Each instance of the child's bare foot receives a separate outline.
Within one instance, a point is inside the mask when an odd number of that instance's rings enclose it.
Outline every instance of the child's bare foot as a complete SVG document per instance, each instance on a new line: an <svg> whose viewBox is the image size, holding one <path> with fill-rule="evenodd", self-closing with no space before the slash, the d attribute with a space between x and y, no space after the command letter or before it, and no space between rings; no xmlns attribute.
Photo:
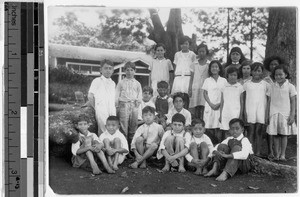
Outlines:
<svg viewBox="0 0 300 197"><path fill-rule="evenodd" d="M205 177L216 176L218 175L217 171L213 169L208 172L209 173L204 174Z"/></svg>
<svg viewBox="0 0 300 197"><path fill-rule="evenodd" d="M193 173L196 175L201 175L202 173L202 168L197 168L195 172Z"/></svg>
<svg viewBox="0 0 300 197"><path fill-rule="evenodd" d="M117 165L114 165L113 164L112 169L116 171L119 170L119 169Z"/></svg>
<svg viewBox="0 0 300 197"><path fill-rule="evenodd" d="M112 174L116 173L113 169L110 168L106 169L106 170L108 174Z"/></svg>
<svg viewBox="0 0 300 197"><path fill-rule="evenodd" d="M180 165L178 168L178 172L186 172L186 168L185 170L184 166Z"/></svg>
<svg viewBox="0 0 300 197"><path fill-rule="evenodd" d="M281 155L279 158L280 161L287 161L284 155Z"/></svg>
<svg viewBox="0 0 300 197"><path fill-rule="evenodd" d="M215 179L218 181L224 181L228 179L228 173L224 171Z"/></svg>
<svg viewBox="0 0 300 197"><path fill-rule="evenodd" d="M136 162L135 162L131 164L130 163L129 167L135 169L139 168L138 167L138 163Z"/></svg>
<svg viewBox="0 0 300 197"><path fill-rule="evenodd" d="M92 167L93 174L97 175L102 173L102 172L98 167L96 163L95 164L91 164L91 169Z"/></svg>
<svg viewBox="0 0 300 197"><path fill-rule="evenodd" d="M167 172L165 171L170 171L170 165L167 163L166 163L162 170L162 171Z"/></svg>
<svg viewBox="0 0 300 197"><path fill-rule="evenodd" d="M174 160L171 164L172 167L177 167L179 165L177 161L178 160Z"/></svg>
<svg viewBox="0 0 300 197"><path fill-rule="evenodd" d="M145 169L147 166L145 159L140 165L140 168Z"/></svg>
<svg viewBox="0 0 300 197"><path fill-rule="evenodd" d="M208 173L208 171L206 167L204 167L202 171L202 175L204 175Z"/></svg>
<svg viewBox="0 0 300 197"><path fill-rule="evenodd" d="M113 149L109 148L110 149L106 149L106 153L110 156L114 155L116 151L117 150Z"/></svg>

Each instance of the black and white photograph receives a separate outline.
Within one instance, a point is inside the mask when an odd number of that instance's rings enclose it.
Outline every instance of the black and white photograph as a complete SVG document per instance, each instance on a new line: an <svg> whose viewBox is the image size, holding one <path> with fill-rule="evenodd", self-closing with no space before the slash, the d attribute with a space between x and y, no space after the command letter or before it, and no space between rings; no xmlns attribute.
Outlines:
<svg viewBox="0 0 300 197"><path fill-rule="evenodd" d="M47 88L48 86L47 121L46 182L47 192L63 195L90 195L121 194L147 195L156 194L296 194L298 190L298 124L297 94L298 70L297 33L298 8L293 5L279 7L270 5L242 6L238 5L207 7L199 5L195 6L177 6L172 3L145 7L141 4L128 6L125 1L116 6L111 6L88 4L63 4L45 6Z"/></svg>

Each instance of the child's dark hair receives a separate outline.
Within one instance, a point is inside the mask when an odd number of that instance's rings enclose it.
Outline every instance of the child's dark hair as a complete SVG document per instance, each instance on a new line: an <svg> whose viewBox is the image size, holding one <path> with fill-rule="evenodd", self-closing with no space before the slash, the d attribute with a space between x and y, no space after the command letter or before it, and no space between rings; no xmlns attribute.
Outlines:
<svg viewBox="0 0 300 197"><path fill-rule="evenodd" d="M251 71L255 71L259 69L259 66L262 70L263 71L264 71L264 67L262 63L257 62L253 62L255 63L251 64Z"/></svg>
<svg viewBox="0 0 300 197"><path fill-rule="evenodd" d="M192 120L191 125L192 126L194 127L196 124L200 124L204 127L205 127L205 123L203 119L200 119L196 118Z"/></svg>
<svg viewBox="0 0 300 197"><path fill-rule="evenodd" d="M198 50L201 48L205 48L206 52L206 55L210 54L209 53L208 46L206 44L202 43L197 47L197 52L198 54Z"/></svg>
<svg viewBox="0 0 300 197"><path fill-rule="evenodd" d="M115 121L119 122L119 118L116 116L109 116L107 119L107 121Z"/></svg>
<svg viewBox="0 0 300 197"><path fill-rule="evenodd" d="M272 72L271 77L273 79L275 79L275 71L279 69L283 70L283 71L286 75L286 79L290 79L290 73L289 75L288 65L284 64L282 64L277 66L276 66Z"/></svg>
<svg viewBox="0 0 300 197"><path fill-rule="evenodd" d="M125 71L127 68L131 68L135 70L136 70L136 66L135 63L128 61L130 62L127 62L124 66Z"/></svg>
<svg viewBox="0 0 300 197"><path fill-rule="evenodd" d="M172 123L175 122L179 122L183 123L184 126L186 121L186 120L184 116L182 114L178 113L174 114L176 115L173 115L172 119Z"/></svg>
<svg viewBox="0 0 300 197"><path fill-rule="evenodd" d="M240 77L243 77L243 75L242 71L243 67L248 66L250 67L250 71L251 69L251 64L254 62L250 60L244 60L242 63L240 68L239 69Z"/></svg>
<svg viewBox="0 0 300 197"><path fill-rule="evenodd" d="M155 52L156 51L158 47L162 47L165 51L166 50L166 46L162 43L157 43L154 48Z"/></svg>
<svg viewBox="0 0 300 197"><path fill-rule="evenodd" d="M272 56L271 56L265 59L263 65L264 63L264 68L269 71L270 71L270 64L273 60L277 60L279 64L280 66L280 64L284 64L285 63L284 59L278 56L274 56L276 55Z"/></svg>
<svg viewBox="0 0 300 197"><path fill-rule="evenodd" d="M208 72L209 76L212 76L213 75L211 71L211 68L214 63L216 63L218 65L219 69L219 76L223 77L224 70L223 72L223 67L219 61L218 60L214 60L212 61L211 61L208 68Z"/></svg>
<svg viewBox="0 0 300 197"><path fill-rule="evenodd" d="M104 60L100 62L101 67L105 65L106 64L111 66L114 67L114 63L112 61L105 59Z"/></svg>
<svg viewBox="0 0 300 197"><path fill-rule="evenodd" d="M166 88L166 90L169 86L168 82L164 81L159 81L157 84L157 88Z"/></svg>
<svg viewBox="0 0 300 197"><path fill-rule="evenodd" d="M149 92L152 96L153 94L153 88L149 86L144 86L142 90L143 94L145 92Z"/></svg>
<svg viewBox="0 0 300 197"><path fill-rule="evenodd" d="M155 108L154 108L150 106L147 106L142 109L142 114L148 113L149 112L153 114L154 116L155 114Z"/></svg>
<svg viewBox="0 0 300 197"><path fill-rule="evenodd" d="M184 37L180 38L179 43L181 45L187 41L189 44L190 46L191 44L191 39L187 36L182 36Z"/></svg>
<svg viewBox="0 0 300 197"><path fill-rule="evenodd" d="M227 61L225 65L225 68L230 65L232 64L231 54L234 52L238 52L240 55L241 56L239 61L240 65L245 59L246 61L246 59L240 48L241 47L233 47L230 52L229 56L227 57Z"/></svg>
<svg viewBox="0 0 300 197"><path fill-rule="evenodd" d="M239 72L238 68L234 67L230 67L227 69L226 78L228 78L229 74L231 74L235 72L237 73L237 78L240 78L239 73Z"/></svg>
<svg viewBox="0 0 300 197"><path fill-rule="evenodd" d="M88 124L90 121L90 120L88 116L86 114L82 113L80 114L79 115L74 117L73 122L73 124L77 124L76 125L80 122L82 121L86 121Z"/></svg>
<svg viewBox="0 0 300 197"><path fill-rule="evenodd" d="M235 119L231 119L229 123L229 127L230 126L233 124L238 122L243 129L244 127L244 121L238 118L233 118Z"/></svg>
<svg viewBox="0 0 300 197"><path fill-rule="evenodd" d="M176 98L179 97L183 100L184 103L184 97L183 93L179 92L177 93L175 93L173 97L173 103L174 103Z"/></svg>

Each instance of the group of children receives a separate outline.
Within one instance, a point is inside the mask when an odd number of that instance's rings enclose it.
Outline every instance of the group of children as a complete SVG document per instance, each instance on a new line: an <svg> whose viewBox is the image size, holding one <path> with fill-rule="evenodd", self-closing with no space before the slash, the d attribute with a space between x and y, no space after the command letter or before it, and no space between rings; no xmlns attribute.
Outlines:
<svg viewBox="0 0 300 197"><path fill-rule="evenodd" d="M295 124L296 92L295 87L288 81L289 73L281 58L273 57L265 60L264 65L257 62L253 63L245 58L239 46L232 48L227 62L224 67L218 60L208 61L209 50L205 44L200 44L197 48L198 56L189 50L190 39L185 36L181 41L181 51L176 53L173 64L163 56L167 48L162 44L157 44L155 48L156 56L149 68L151 72L150 77L152 87L147 86L142 88L140 83L134 78L136 69L134 63L128 61L124 67L126 76L116 86L110 78L113 72L113 63L109 61L102 62L101 69L102 76L95 79L91 85L88 97L90 102L95 109L98 128L98 136L88 131L88 121L82 114L74 125L80 132L80 140L72 145L73 156L72 161L74 168L89 162L95 175L101 172L98 167L93 156L97 156L108 173L114 173L126 157L135 158L134 162L130 164L130 168L147 168L147 159L156 155L157 159L164 157L165 164L162 170L176 169L180 172L185 172L185 163L195 168L195 174L207 176L218 176L216 180L223 181L235 174L237 170L248 172L250 168L249 157L253 154L261 156L262 133L266 130L269 135L268 140L268 159L273 160L285 160L285 151L287 144L287 136L296 133ZM265 69L272 74L264 77Z"/></svg>

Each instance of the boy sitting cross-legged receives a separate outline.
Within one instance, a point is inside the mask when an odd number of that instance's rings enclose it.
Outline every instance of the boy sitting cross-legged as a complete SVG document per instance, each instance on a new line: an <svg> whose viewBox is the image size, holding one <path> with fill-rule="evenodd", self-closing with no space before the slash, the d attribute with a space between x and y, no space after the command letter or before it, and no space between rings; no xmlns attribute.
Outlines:
<svg viewBox="0 0 300 197"><path fill-rule="evenodd" d="M103 145L99 140L96 134L88 132L89 125L89 121L88 117L84 114L80 114L74 121L74 125L77 130L79 130L79 140L75 143L73 143L71 148L73 156L72 157L72 163L73 167L75 167L90 166L92 169L93 174L98 174L102 173L97 164L95 160L95 156L97 156L101 161L104 167L108 173L115 173L108 164L104 154L102 150L103 146Z"/></svg>
<svg viewBox="0 0 300 197"><path fill-rule="evenodd" d="M145 123L142 125L137 129L132 141L131 145L131 149L134 153L136 158L135 162L130 165L131 168L146 168L146 159L152 156L157 149L161 139L164 133L164 130L162 126L154 122L155 116L155 110L152 106L147 106L142 109L142 117Z"/></svg>
<svg viewBox="0 0 300 197"><path fill-rule="evenodd" d="M185 118L182 114L178 113L172 117L172 122L171 124L172 130L170 130L166 131L162 138L157 154L157 158L159 159L163 157L164 155L165 159L165 165L163 169L161 170L165 171L169 171L171 166L173 167L177 167L178 165L178 161L179 159L179 163L178 172L184 172L186 171L184 167L184 157L188 152L188 147L185 141L185 132L184 128L185 122Z"/></svg>
<svg viewBox="0 0 300 197"><path fill-rule="evenodd" d="M99 136L99 139L104 145L108 163L113 170L118 170L118 165L122 163L124 160L126 155L128 154L129 150L127 141L125 137L119 130L119 121L118 117L114 116L110 116L107 118L106 125L106 131Z"/></svg>

